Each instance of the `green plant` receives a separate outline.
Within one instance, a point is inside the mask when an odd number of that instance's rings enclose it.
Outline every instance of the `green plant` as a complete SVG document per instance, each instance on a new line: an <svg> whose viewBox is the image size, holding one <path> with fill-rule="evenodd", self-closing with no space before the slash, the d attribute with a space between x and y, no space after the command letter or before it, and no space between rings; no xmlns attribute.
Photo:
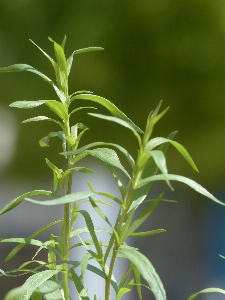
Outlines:
<svg viewBox="0 0 225 300"><path fill-rule="evenodd" d="M49 140L55 136L62 141L62 153L67 163L67 168L63 170L46 158L46 163L53 173L53 191L35 190L21 195L0 210L1 215L13 209L25 200L41 206L63 205L64 211L62 218L44 226L26 238L20 238L0 239L0 242L11 242L19 244L6 256L6 261L12 259L25 245L30 244L38 248L37 253L43 249L47 250L47 262L41 261L35 258L26 262L18 268L7 272L0 270L2 276L32 274L22 286L12 290L6 295L5 300L19 299L24 300L58 299L71 300L68 281L71 280L75 285L79 299L89 300L88 292L85 288L85 273L87 269L105 279L105 300L109 300L111 287L115 290L117 300L136 286L139 298L142 299L141 289L142 285L141 276L146 280L147 286L152 292L157 300L166 300L166 294L162 282L148 259L135 248L129 246L125 241L130 237L146 237L165 231L161 229L142 232L137 231L140 226L151 214L159 202L165 200L162 192L156 199L146 200L153 182L158 181L165 181L172 190L171 180L179 181L184 183L217 203L223 204L201 186L190 179L177 175L169 174L166 165L165 154L169 145L174 146L196 172L196 166L186 149L173 139L177 132L170 133L167 138L159 137L152 138L153 127L164 116L168 108L159 113L161 102L148 116L145 131L136 126L127 116L108 100L87 91L79 91L69 94L68 79L74 55L89 51L102 50L102 48L87 48L74 51L70 57L66 59L64 49L66 37L60 45L50 39L54 46L56 60L54 60L38 46L35 44L48 59L54 68L56 79L56 84L48 77L30 65L18 64L0 69L1 72L17 72L26 71L34 73L42 78L52 86L59 100L16 101L12 103L11 107L30 109L45 104L56 116L56 120L42 115L25 120L23 123L38 121L50 121L56 123L60 131L51 132L39 141L41 147L49 146ZM75 113L81 109L90 109L94 107L76 107L76 100L88 100L103 106L110 112L110 116L91 113L88 114L103 120L114 122L132 131L137 141L138 147L138 153L135 161L126 149L119 145L108 142L95 142L80 147L80 142L83 135L88 129L84 124L75 119ZM87 191L71 193L72 177L77 172L95 172L87 167L77 167L76 163L89 155L104 162L108 167L120 191L120 198L106 192L95 191L90 182ZM99 195L104 196L114 202L120 208L115 224L111 223L109 216L105 215L99 205L108 205L108 203L98 199ZM88 202L103 220L110 226L111 230L95 227L90 214L81 208L84 202ZM113 276L114 265L117 259L128 259L129 265L120 283ZM61 229L57 237L51 234L48 241L41 241L36 238L40 233L61 222ZM83 245L86 252L78 262L70 259L70 250ZM117 154L115 149L128 160L130 169L129 173L121 163ZM79 215L83 216L86 223L86 228L76 228L76 220ZM125 187L122 183L115 169L122 171L129 180ZM106 232L109 236L109 241L103 241L98 238L98 232ZM29 197L43 194L51 198L47 200L34 200ZM143 203L149 204L141 213L133 215ZM71 238L77 235L81 241L75 244L71 244ZM85 240L81 235L86 232L90 232L91 239ZM91 260L97 261L98 267L92 265ZM96 294L94 300L100 299Z"/></svg>

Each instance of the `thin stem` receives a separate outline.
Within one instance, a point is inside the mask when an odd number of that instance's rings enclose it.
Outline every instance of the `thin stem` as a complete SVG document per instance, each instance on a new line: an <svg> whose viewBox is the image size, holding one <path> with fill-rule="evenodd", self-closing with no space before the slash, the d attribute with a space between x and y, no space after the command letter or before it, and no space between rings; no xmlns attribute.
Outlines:
<svg viewBox="0 0 225 300"><path fill-rule="evenodd" d="M70 236L71 232L70 219L70 207L69 203L68 203L64 205L64 248L63 259L67 261L70 259L70 250L69 252L70 246ZM68 275L68 264L64 262L64 271L62 272L63 286L65 300L70 300L69 283L68 285L69 280ZM68 182L66 194L67 195L71 193L72 183L72 173L69 177ZM67 137L70 133L69 119L65 124L66 126L65 134ZM71 163L71 156L67 157L68 168L69 170ZM70 151L70 145L71 144L67 143L67 151Z"/></svg>

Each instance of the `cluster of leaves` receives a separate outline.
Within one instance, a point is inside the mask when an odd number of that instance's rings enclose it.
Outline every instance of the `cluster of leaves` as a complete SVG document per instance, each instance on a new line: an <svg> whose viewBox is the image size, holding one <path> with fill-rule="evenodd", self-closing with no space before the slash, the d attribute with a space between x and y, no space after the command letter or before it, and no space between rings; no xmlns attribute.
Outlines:
<svg viewBox="0 0 225 300"><path fill-rule="evenodd" d="M66 59L64 49L66 37L60 45L53 41L56 60L54 60L38 46L35 44L48 59L54 68L56 79L56 83L41 72L29 65L23 64L18 64L0 69L1 72L17 72L26 71L34 73L42 78L52 86L59 100L18 101L11 103L11 107L30 109L45 104L56 116L56 120L45 116L39 116L25 120L23 123L38 121L48 121L55 122L61 130L55 132L51 132L39 141L41 147L49 146L49 139L57 136L62 142L62 154L67 162L67 170L63 170L46 158L47 166L53 171L53 191L35 190L24 194L16 198L0 210L1 215L13 209L25 200L41 206L64 205L64 214L62 218L44 226L26 238L20 238L0 239L0 242L18 243L16 247L6 256L6 261L11 260L27 243L37 248L37 252L32 259L24 263L18 268L7 272L0 270L0 276L20 276L24 274L32 274L21 287L12 290L6 295L5 300L17 299L22 300L39 300L43 298L49 300L71 300L68 283L70 279L75 285L79 299L89 300L88 292L85 287L85 274L87 270L105 279L105 300L109 300L111 288L115 290L117 300L136 286L138 295L142 299L141 287L143 286L141 276L146 282L146 287L150 289L157 300L166 300L166 294L162 283L150 261L135 248L128 246L126 240L130 237L145 237L164 232L163 228L142 232L137 229L145 222L157 205L163 198L163 193L154 199L146 199L154 181L165 181L172 190L171 180L182 182L214 201L223 204L201 186L192 180L185 177L168 173L165 156L167 149L170 144L179 152L195 171L198 169L187 151L181 144L173 140L176 132L171 133L167 138L160 137L152 138L153 127L164 116L168 108L160 112L161 102L154 111L149 114L144 132L110 101L102 97L95 95L88 91L79 91L69 94L68 79L74 56L80 53L103 49L97 47L87 48L74 51L70 57ZM94 107L72 107L77 100L88 100L104 106L110 112L110 116L91 113L89 115L108 121L114 122L132 131L138 143L138 154L135 160L125 148L117 144L101 142L96 142L79 147L82 136L89 129L82 123L70 124L71 116L81 109L89 109ZM81 192L72 192L73 174L77 172L95 172L87 167L77 167L76 163L89 155L104 162L108 167L120 191L120 198L107 192L97 191L88 183L89 190ZM99 205L110 205L106 202L98 199L99 195L114 202L120 209L115 224L110 221L110 217L103 212ZM84 201L89 203L111 230L95 227L90 214L81 208ZM116 258L129 260L129 264L119 284L113 274ZM58 236L51 234L49 240L44 242L36 239L37 235L61 222L61 229ZM81 246L86 250L80 261L73 261L70 257L70 250ZM46 263L35 258L41 249L47 250L47 259ZM126 158L131 169L127 171L121 163L116 151ZM86 227L76 228L76 221L79 215L85 219ZM129 180L125 186L121 181L116 169L123 172ZM102 241L98 236L98 232L106 232L109 236L108 241ZM140 213L134 216L141 203L148 203L147 207ZM31 196L45 195L51 198L45 200L34 200ZM80 239L80 243L72 244L71 240L75 235ZM89 232L91 238L87 240L81 234ZM91 260L97 261L98 268L91 264ZM100 299L95 295L94 300Z"/></svg>

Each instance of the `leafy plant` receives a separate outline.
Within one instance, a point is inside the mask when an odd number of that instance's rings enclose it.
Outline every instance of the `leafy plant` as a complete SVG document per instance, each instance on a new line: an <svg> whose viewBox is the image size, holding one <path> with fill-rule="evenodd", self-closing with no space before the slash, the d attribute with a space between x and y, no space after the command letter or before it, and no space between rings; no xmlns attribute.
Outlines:
<svg viewBox="0 0 225 300"><path fill-rule="evenodd" d="M54 60L36 44L31 42L45 55L52 65L55 71L56 83L34 67L26 64L18 64L2 68L0 72L20 72L25 71L33 73L39 76L51 85L59 100L16 101L9 105L13 107L27 109L35 108L41 105L47 106L55 115L54 119L47 116L39 116L27 119L23 123L42 121L49 121L55 123L59 131L51 132L39 141L40 147L48 147L51 138L56 137L62 141L62 150L60 154L64 156L67 166L65 170L46 158L46 163L53 173L53 191L37 190L31 191L16 198L0 210L1 215L15 208L23 201L27 201L37 205L48 206L63 205L64 211L62 218L44 226L26 238L18 238L0 239L0 242L18 243L16 247L6 256L6 261L10 260L23 248L29 244L37 248L37 253L44 248L47 252L45 261L39 261L36 257L22 264L19 268L5 272L0 270L1 276L19 276L23 274L32 274L22 286L12 290L6 295L5 300L19 299L24 300L39 300L43 299L52 300L71 300L69 285L70 280L74 283L79 299L86 300L90 299L85 284L85 272L90 271L105 279L105 300L109 300L111 288L115 290L117 300L136 286L139 298L142 299L141 286L147 286L158 300L166 300L166 293L162 283L150 261L138 249L131 247L127 244L127 237L145 237L160 233L165 230L159 229L142 232L138 231L139 227L147 220L160 201L164 200L162 192L154 199L148 200L149 194L152 184L156 181L165 181L168 186L173 189L171 182L175 180L184 183L217 203L223 204L200 185L192 180L182 176L168 173L165 155L170 144L179 152L195 171L199 171L186 149L174 139L176 132L169 134L167 138L161 137L152 138L152 134L155 124L167 113L168 107L160 113L161 101L154 111L149 114L144 132L130 120L126 115L107 99L96 95L88 91L77 91L69 94L68 79L74 58L77 54L103 49L98 47L85 48L74 51L67 60L64 51L66 37L61 45L49 38L53 44L56 59ZM80 147L80 143L84 134L88 129L85 125L75 118L76 112L82 109L90 109L94 107L84 106L80 107L76 105L77 100L91 101L106 108L111 115L104 115L93 113L88 113L93 117L116 123L132 131L137 141L138 151L136 160L123 146L107 142L94 142ZM106 164L118 186L120 198L108 192L96 191L89 181L87 191L79 192L72 192L73 175L77 172L94 173L87 167L78 167L77 163L88 155L100 160ZM119 210L115 225L103 211L100 206L109 204L97 198L102 195L113 201ZM88 202L95 212L110 226L111 230L95 227L90 214L85 210L81 209L84 202ZM129 264L121 281L118 284L113 274L116 259L127 259ZM39 234L60 223L61 229L57 236L51 234L49 241L43 241L36 239ZM80 261L73 261L70 256L71 250L82 245L86 251ZM130 170L126 170L121 163L117 152L128 160ZM77 216L83 216L87 227L81 228L77 227ZM117 170L122 171L126 176L128 181L126 185L122 183ZM108 241L102 241L98 236L98 232L106 232L109 236ZM135 213L143 203L148 203L147 208L137 215ZM45 195L47 200L35 200L32 196ZM80 242L73 245L71 238L78 235ZM91 237L88 241L83 236L88 231ZM141 276L146 281L146 285L142 284ZM90 261L96 261L98 266L94 266ZM100 299L96 294L94 300Z"/></svg>

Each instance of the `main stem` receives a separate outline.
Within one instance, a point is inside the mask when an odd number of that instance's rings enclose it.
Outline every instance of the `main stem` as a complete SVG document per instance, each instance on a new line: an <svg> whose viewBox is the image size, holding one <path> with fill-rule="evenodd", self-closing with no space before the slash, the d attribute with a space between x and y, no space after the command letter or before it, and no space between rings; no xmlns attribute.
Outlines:
<svg viewBox="0 0 225 300"><path fill-rule="evenodd" d="M69 203L68 203L64 205L64 247L63 260L69 261L70 257L70 235L71 231L70 224L70 207ZM62 274L63 286L65 300L71 300L70 296L69 287L68 267L68 263L64 263L64 270ZM72 180L72 174L69 176L67 188L66 195L71 194ZM69 136L70 132L70 130L69 119L66 123L66 133L65 131L66 136ZM71 157L69 154L67 158L68 166L68 170L70 167L71 161ZM67 151L70 151L70 146L68 142L67 145Z"/></svg>

